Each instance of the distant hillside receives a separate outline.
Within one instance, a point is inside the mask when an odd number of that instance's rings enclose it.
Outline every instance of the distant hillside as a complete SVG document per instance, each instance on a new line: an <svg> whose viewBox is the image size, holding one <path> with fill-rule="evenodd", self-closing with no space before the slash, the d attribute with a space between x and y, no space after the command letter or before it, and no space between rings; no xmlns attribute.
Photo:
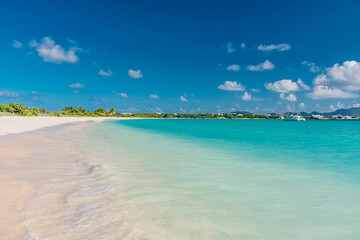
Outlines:
<svg viewBox="0 0 360 240"><path fill-rule="evenodd" d="M230 113L234 114L252 114L252 113L245 111L237 111L233 112Z"/></svg>
<svg viewBox="0 0 360 240"><path fill-rule="evenodd" d="M360 117L360 107L356 108L342 109L335 110L337 111L327 113L323 113L323 115L328 115L330 116L335 115L339 115L355 117Z"/></svg>
<svg viewBox="0 0 360 240"><path fill-rule="evenodd" d="M360 107L356 108L342 109L339 109L333 112L320 113L315 111L311 112L312 113L300 112L301 117L302 116L320 115L327 116L340 115L344 116L359 117L360 117ZM284 114L286 114L285 112Z"/></svg>

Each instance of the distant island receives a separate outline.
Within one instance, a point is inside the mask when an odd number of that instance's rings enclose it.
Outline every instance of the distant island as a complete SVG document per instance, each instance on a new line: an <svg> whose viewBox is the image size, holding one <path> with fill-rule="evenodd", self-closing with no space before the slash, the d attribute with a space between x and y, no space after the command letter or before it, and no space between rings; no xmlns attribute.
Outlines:
<svg viewBox="0 0 360 240"><path fill-rule="evenodd" d="M122 117L145 118L154 118L197 119L278 119L294 113L289 112L281 114L274 113L262 114L256 114L245 111L239 111L228 113L116 113L115 109L111 109L107 112L104 108L99 108L94 111L89 111L82 107L65 107L60 111L49 111L44 108L30 108L18 103L11 103L7 104L0 104L0 116L35 116L78 117ZM307 113L305 112L295 113L308 119L356 119L360 118L360 107L357 108L341 109L331 112L323 113L315 112Z"/></svg>

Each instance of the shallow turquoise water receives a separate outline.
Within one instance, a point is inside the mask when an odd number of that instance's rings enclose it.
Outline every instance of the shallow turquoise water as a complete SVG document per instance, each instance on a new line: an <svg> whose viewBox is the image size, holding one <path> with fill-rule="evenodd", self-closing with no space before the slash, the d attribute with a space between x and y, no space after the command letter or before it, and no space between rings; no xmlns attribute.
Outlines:
<svg viewBox="0 0 360 240"><path fill-rule="evenodd" d="M118 203L121 207L124 220L132 226L134 231L133 236L146 239L242 239L246 240L261 239L360 239L360 121L322 121L288 122L277 120L160 120L144 119L106 122L92 126L84 133L89 154L94 164L100 164L113 187Z"/></svg>

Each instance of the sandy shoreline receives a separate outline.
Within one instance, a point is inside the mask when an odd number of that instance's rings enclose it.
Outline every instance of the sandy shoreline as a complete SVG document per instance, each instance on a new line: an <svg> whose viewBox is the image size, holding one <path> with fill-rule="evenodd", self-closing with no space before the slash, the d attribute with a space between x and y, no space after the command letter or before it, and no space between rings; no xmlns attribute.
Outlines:
<svg viewBox="0 0 360 240"><path fill-rule="evenodd" d="M56 161L56 155L52 156L50 152L58 152L62 150L62 146L56 146L56 141L50 144L52 132L47 134L36 131L43 128L64 125L60 129L64 132L74 131L76 129L88 126L89 123L100 122L106 120L118 120L109 118L67 117L0 117L0 148L0 190L1 194L0 203L0 239L14 240L33 239L29 235L29 231L25 223L24 209L30 198L34 196L37 187L43 183L44 179L50 179L54 177L49 172L52 166L44 160L37 161L38 153L42 156L49 154L49 159L55 160L52 164L59 169L63 167L60 163L65 155L60 157ZM36 179L40 175L43 179ZM65 124L71 124L70 126ZM23 132L27 133L19 134Z"/></svg>
<svg viewBox="0 0 360 240"><path fill-rule="evenodd" d="M105 120L120 120L124 118L120 118L94 117L30 117L8 116L2 116L0 119L0 136L13 133L19 133L36 130L47 127L70 123L94 122L101 122Z"/></svg>

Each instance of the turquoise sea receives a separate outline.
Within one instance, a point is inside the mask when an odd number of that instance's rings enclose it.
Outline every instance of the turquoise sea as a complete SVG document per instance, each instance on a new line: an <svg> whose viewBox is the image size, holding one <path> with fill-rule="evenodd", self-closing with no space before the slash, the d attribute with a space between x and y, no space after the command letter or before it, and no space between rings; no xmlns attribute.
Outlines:
<svg viewBox="0 0 360 240"><path fill-rule="evenodd" d="M320 120L301 122L287 122L279 120L194 120L138 119L136 120L110 121L92 125L80 134L91 164L98 167L111 186L121 215L121 220L129 233L125 239L174 239L178 240L197 239L286 240L293 239L320 240L324 239L360 240L360 121Z"/></svg>

